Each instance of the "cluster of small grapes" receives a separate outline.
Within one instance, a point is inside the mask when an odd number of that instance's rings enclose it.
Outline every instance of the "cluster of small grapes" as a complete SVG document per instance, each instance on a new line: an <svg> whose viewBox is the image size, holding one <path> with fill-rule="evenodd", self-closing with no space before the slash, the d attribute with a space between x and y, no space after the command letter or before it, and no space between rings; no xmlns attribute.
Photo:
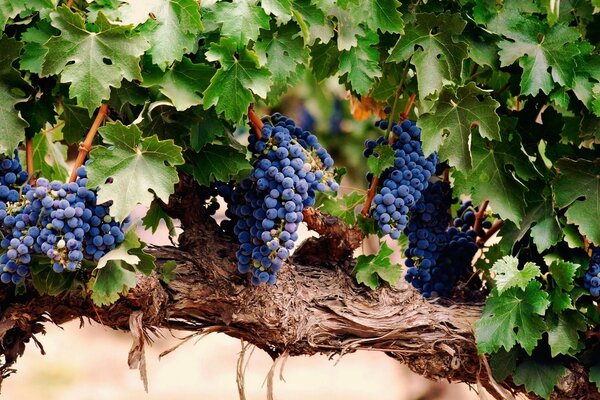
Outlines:
<svg viewBox="0 0 600 400"><path fill-rule="evenodd" d="M315 192L322 192L329 189L337 191L339 187L333 178L332 172L333 160L324 148L320 145L316 136L295 125L294 121L280 114L274 114L264 125L261 138L251 134L249 147L255 158L250 176L234 186L222 185L218 191L226 200L229 206L226 214L234 225L233 230L241 246L236 254L238 261L238 270L242 273L251 272L251 280L254 285L265 283L274 284L276 280L276 273L288 257L298 237L297 230L303 219L302 209L315 203Z"/></svg>
<svg viewBox="0 0 600 400"><path fill-rule="evenodd" d="M399 124L393 122L391 129L392 135L391 145L395 152L394 166L384 171L381 177L383 184L378 194L374 196L371 212L372 217L376 220L383 234L389 234L391 238L397 239L408 223L409 212L413 209L421 197L421 193L428 187L428 182L435 170L438 160L436 152L425 158L421 145L421 130L416 126L414 121L406 120ZM370 157L377 145L386 145L390 143L385 139L381 137L376 140L366 140L365 145L364 157ZM376 123L381 129L387 129L388 122L383 120Z"/></svg>
<svg viewBox="0 0 600 400"><path fill-rule="evenodd" d="M29 266L34 256L39 255L51 260L54 272L73 271L79 268L83 259L98 261L102 256L124 240L123 227L109 215L107 204L97 204L96 192L86 188L87 179L85 167L79 167L77 182L65 183L57 181L50 182L44 178L39 178L34 187L27 183L27 173L22 170L16 153L14 159L4 158L1 163L0 180L0 230L4 236L0 243L3 252L0 256L0 282L19 284L29 273Z"/></svg>
<svg viewBox="0 0 600 400"><path fill-rule="evenodd" d="M451 217L449 210L453 202L451 186L446 182L436 181L425 190L421 199L417 204L411 215L409 223L405 231L409 240L409 246L405 251L407 271L406 279L427 298L434 296L448 296L458 280L468 273L472 260L478 250L477 237L485 237L485 230L491 227L491 221L484 220L478 233L474 230L477 208L469 201L463 203L457 213L457 217L450 227Z"/></svg>
<svg viewBox="0 0 600 400"><path fill-rule="evenodd" d="M584 279L584 288L589 291L592 296L596 297L600 296L600 247L594 246L592 249L592 253L588 269L585 274Z"/></svg>

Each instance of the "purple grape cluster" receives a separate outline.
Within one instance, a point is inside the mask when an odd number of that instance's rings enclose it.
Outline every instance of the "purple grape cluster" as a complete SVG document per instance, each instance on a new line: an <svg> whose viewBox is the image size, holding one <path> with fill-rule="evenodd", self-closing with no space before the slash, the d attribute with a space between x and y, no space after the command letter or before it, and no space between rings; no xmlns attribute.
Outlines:
<svg viewBox="0 0 600 400"><path fill-rule="evenodd" d="M0 176L0 230L4 236L0 243L3 252L0 256L0 282L19 284L29 275L29 266L35 257L49 259L55 272L74 271L80 267L83 259L97 261L124 240L123 226L115 221L109 214L109 204L97 204L96 191L86 188L87 180L85 167L79 167L77 180L71 183L51 182L44 178L39 178L34 187L27 183L27 173L22 171L16 152L15 158L2 158Z"/></svg>
<svg viewBox="0 0 600 400"><path fill-rule="evenodd" d="M472 260L478 249L476 242L477 238L485 236L485 229L491 228L491 222L487 220L482 221L482 226L477 233L474 229L477 208L469 201L463 203L457 213L458 217L452 221L449 211L450 207L453 202L452 193L449 183L441 181L436 181L427 188L413 211L405 232L409 240L409 245L405 251L407 272L405 278L426 298L438 296L444 297L449 295L458 280L468 273Z"/></svg>
<svg viewBox="0 0 600 400"><path fill-rule="evenodd" d="M433 153L427 157L424 156L421 145L421 130L416 125L414 121L405 120L399 124L394 122L391 129L393 140L392 147L395 152L394 166L384 171L381 180L383 184L378 194L374 196L371 212L371 216L376 220L381 231L385 235L389 235L393 239L397 239L408 223L409 213L415 206L421 197L421 193L427 188L429 180L434 173L438 159L437 154ZM390 142L381 137L376 140L366 140L365 145L364 157L370 157L377 145L386 145ZM387 129L388 121L380 121L376 124L382 129Z"/></svg>
<svg viewBox="0 0 600 400"><path fill-rule="evenodd" d="M592 253L588 269L584 276L584 288L589 291L592 296L596 297L600 296L600 247L594 246L592 249Z"/></svg>
<svg viewBox="0 0 600 400"><path fill-rule="evenodd" d="M221 185L218 192L227 200L228 208L226 215L231 219L224 225L233 224L233 230L241 246L236 253L239 273L251 273L251 281L255 286L264 283L275 284L276 275L294 247L298 237L297 230L303 219L303 208L314 205L316 192L331 190L337 191L339 186L333 178L332 172L333 160L324 148L320 145L316 136L295 125L294 121L280 114L274 114L265 122L260 140L256 135L250 135L249 148L254 157L253 169L249 176L236 185Z"/></svg>

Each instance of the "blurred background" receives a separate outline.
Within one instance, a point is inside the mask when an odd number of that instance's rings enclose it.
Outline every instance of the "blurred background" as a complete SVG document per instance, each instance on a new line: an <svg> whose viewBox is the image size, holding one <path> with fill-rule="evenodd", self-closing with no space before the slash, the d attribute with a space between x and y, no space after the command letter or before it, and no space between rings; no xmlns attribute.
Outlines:
<svg viewBox="0 0 600 400"><path fill-rule="evenodd" d="M192 339L159 361L159 354L179 344L188 332L162 330L152 345L146 347L146 356L149 390L146 394L138 372L127 367L127 357L132 341L130 334L111 330L95 322L75 320L60 327L48 324L46 335L38 338L44 346L45 356L30 342L24 356L15 364L18 372L3 382L1 398L28 400L84 400L191 399L216 400L239 398L236 380L236 371L241 345L240 341L222 334L211 334L200 340ZM413 373L405 366L380 352L360 352L330 359L326 356L298 357L288 359L283 366L284 382L279 379L279 364L274 378L274 395L276 399L295 400L343 399L348 400L467 400L480 398L475 391L465 384L429 381ZM283 98L277 110L293 118L303 127L317 133L321 142L327 147L339 166L345 166L348 172L343 181L342 192L353 190L366 191L365 164L362 154L364 139L380 135L373 126L376 114L381 114L383 105L374 104L363 98L362 102L350 98L336 81L317 84L309 74L306 79ZM267 354L258 349L246 352L245 391L247 400L267 399L266 377L273 363ZM169 243L167 230L164 226L153 236L139 228L139 234L144 241L158 245ZM375 251L376 247L366 245L365 252ZM222 206L215 218L224 218ZM139 218L144 215L144 209L135 212ZM262 108L257 111L264 113L274 111ZM396 261L401 262L398 251ZM237 134L244 135L243 129Z"/></svg>

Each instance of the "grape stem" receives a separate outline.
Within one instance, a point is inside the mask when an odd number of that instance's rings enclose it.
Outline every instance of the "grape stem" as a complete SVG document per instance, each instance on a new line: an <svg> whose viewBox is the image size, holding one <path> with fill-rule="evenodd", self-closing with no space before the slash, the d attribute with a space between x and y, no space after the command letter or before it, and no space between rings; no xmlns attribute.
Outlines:
<svg viewBox="0 0 600 400"><path fill-rule="evenodd" d="M501 229L504 224L504 222L502 219L498 219L493 223L492 227L488 230L483 238L478 239L477 243L479 247L483 247L484 244L497 232Z"/></svg>
<svg viewBox="0 0 600 400"><path fill-rule="evenodd" d="M379 177L377 176L373 176L367 195L365 202L361 211L361 213L364 217L368 217L369 214L369 210L374 197L375 197L376 191L379 181Z"/></svg>
<svg viewBox="0 0 600 400"><path fill-rule="evenodd" d="M256 135L258 139L262 139L262 130L264 125L263 123L256 113L255 113L253 104L249 104L248 111L249 123L252 129L254 129Z"/></svg>
<svg viewBox="0 0 600 400"><path fill-rule="evenodd" d="M33 148L33 140L31 137L27 137L26 140L26 161L27 171L30 181L29 181L32 186L35 182L34 171Z"/></svg>
<svg viewBox="0 0 600 400"><path fill-rule="evenodd" d="M489 204L489 200L485 200L481 205L478 212L477 211L474 226L474 230L477 234L480 231L483 219L484 219L485 212Z"/></svg>
<svg viewBox="0 0 600 400"><path fill-rule="evenodd" d="M396 92L393 105L388 120L388 125L385 134L385 139L389 139L392 124L397 111L398 103L400 97L403 92L404 86L410 65L410 63L412 56L406 61L403 71L401 79Z"/></svg>
<svg viewBox="0 0 600 400"><path fill-rule="evenodd" d="M73 167L69 180L69 182L75 182L77 175L77 171L79 167L83 165L84 161L91 149L92 145L94 139L98 129L104 120L108 112L108 104L102 104L99 109L96 117L91 127L86 136L85 140L80 144L79 148L79 152L74 166Z"/></svg>
<svg viewBox="0 0 600 400"><path fill-rule="evenodd" d="M66 5L67 7L72 8L74 1L75 0L67 0Z"/></svg>

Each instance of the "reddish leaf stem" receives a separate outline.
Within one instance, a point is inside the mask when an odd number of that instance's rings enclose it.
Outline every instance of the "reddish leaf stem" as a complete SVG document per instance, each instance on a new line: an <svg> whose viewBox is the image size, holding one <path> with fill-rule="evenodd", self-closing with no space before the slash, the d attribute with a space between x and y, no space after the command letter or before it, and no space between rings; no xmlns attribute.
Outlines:
<svg viewBox="0 0 600 400"><path fill-rule="evenodd" d="M77 175L77 171L80 166L82 166L90 150L91 150L92 144L98 129L104 120L108 112L108 104L102 104L99 109L96 117L91 127L86 136L85 140L80 144L79 148L79 152L74 166L73 167L69 180L69 182L75 182Z"/></svg>
<svg viewBox="0 0 600 400"><path fill-rule="evenodd" d="M474 226L474 230L477 234L480 231L483 219L484 219L485 212L489 204L489 200L485 200L481 205L478 212L477 212L475 221Z"/></svg>
<svg viewBox="0 0 600 400"><path fill-rule="evenodd" d="M74 4L74 0L67 0L66 5L67 7L72 8L73 4Z"/></svg>
<svg viewBox="0 0 600 400"><path fill-rule="evenodd" d="M401 121L407 118L409 118L408 117L413 106L416 98L416 94L412 93L414 94L411 94L405 108L403 112L400 116L401 117Z"/></svg>
<svg viewBox="0 0 600 400"><path fill-rule="evenodd" d="M516 103L516 110L517 112L520 111L521 108L520 103L520 96L517 96Z"/></svg>
<svg viewBox="0 0 600 400"><path fill-rule="evenodd" d="M33 149L33 138L27 136L26 141L26 162L27 172L29 177L29 181L32 186L35 182L34 172Z"/></svg>
<svg viewBox="0 0 600 400"><path fill-rule="evenodd" d="M496 93L496 95L500 95L510 87L510 84L508 83L504 84Z"/></svg>
<svg viewBox="0 0 600 400"><path fill-rule="evenodd" d="M250 126L253 128L258 139L262 139L262 131L264 124L255 112L254 109L253 104L250 104L248 108L248 112L249 122Z"/></svg>
<svg viewBox="0 0 600 400"><path fill-rule="evenodd" d="M504 224L504 220L499 219L494 222L494 223L491 228L487 231L485 236L482 238L478 239L477 243L479 247L481 247L497 232L501 229Z"/></svg>
<svg viewBox="0 0 600 400"><path fill-rule="evenodd" d="M471 77L475 75L477 72L478 68L478 64L473 64L472 69L471 67L470 75Z"/></svg>

